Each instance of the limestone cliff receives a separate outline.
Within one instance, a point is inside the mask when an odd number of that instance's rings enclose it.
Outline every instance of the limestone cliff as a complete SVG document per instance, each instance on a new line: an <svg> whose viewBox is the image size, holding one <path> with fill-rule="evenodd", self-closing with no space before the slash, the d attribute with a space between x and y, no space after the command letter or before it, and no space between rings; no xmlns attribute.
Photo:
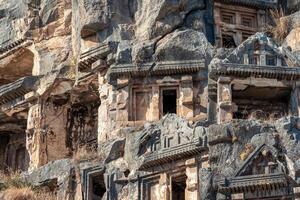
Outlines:
<svg viewBox="0 0 300 200"><path fill-rule="evenodd" d="M173 200L255 199L300 199L300 148L299 144L300 134L300 22L299 1L294 0L68 0L0 0L0 200L28 199L105 200Z"/></svg>

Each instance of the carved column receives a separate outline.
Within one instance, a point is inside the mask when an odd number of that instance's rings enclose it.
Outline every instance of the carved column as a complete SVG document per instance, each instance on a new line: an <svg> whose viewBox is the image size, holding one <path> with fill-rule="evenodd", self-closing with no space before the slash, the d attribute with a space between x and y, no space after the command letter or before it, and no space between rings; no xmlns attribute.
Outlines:
<svg viewBox="0 0 300 200"><path fill-rule="evenodd" d="M232 120L233 116L232 112L233 108L232 103L232 98L231 79L228 77L219 77L218 82L218 98L217 96L218 102L218 122L219 124L224 123L226 123Z"/></svg>
<svg viewBox="0 0 300 200"><path fill-rule="evenodd" d="M193 85L192 76L183 76L181 79L180 95L179 100L179 116L185 117L187 119L192 120L194 115L193 110Z"/></svg>
<svg viewBox="0 0 300 200"><path fill-rule="evenodd" d="M187 177L186 182L185 199L186 200L197 200L198 198L198 175L197 177L198 172L196 160L197 159L193 158L186 161L186 175Z"/></svg>

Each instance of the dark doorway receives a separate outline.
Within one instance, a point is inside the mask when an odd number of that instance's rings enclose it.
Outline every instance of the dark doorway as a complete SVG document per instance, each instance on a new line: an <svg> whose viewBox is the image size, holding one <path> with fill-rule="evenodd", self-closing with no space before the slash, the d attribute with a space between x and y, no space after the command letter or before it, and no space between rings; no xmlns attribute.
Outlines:
<svg viewBox="0 0 300 200"><path fill-rule="evenodd" d="M25 157L26 159L26 147L21 147L16 150L15 163L15 170L19 170L24 171L26 170Z"/></svg>
<svg viewBox="0 0 300 200"><path fill-rule="evenodd" d="M6 164L6 152L7 146L9 142L9 138L10 140L9 136L5 135L1 135L0 138L0 170L2 170L6 168L7 167Z"/></svg>
<svg viewBox="0 0 300 200"><path fill-rule="evenodd" d="M165 115L169 113L175 113L176 115L177 105L177 90L175 89L171 89L169 90L163 90L162 94L163 102L163 106L162 104L163 110L163 115Z"/></svg>
<svg viewBox="0 0 300 200"><path fill-rule="evenodd" d="M92 200L101 200L104 195L106 191L106 189L103 174L98 174L93 176L92 176L90 180L90 188L91 192L89 196L89 199Z"/></svg>
<svg viewBox="0 0 300 200"><path fill-rule="evenodd" d="M178 177L172 178L172 200L185 200L185 196L186 182L186 176L182 176Z"/></svg>

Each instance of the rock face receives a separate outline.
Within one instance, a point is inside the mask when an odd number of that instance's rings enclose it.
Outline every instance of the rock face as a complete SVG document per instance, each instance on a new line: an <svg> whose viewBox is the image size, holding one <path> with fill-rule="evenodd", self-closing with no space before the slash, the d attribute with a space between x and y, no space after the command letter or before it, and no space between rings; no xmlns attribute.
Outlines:
<svg viewBox="0 0 300 200"><path fill-rule="evenodd" d="M25 185L33 196L42 192L50 193L58 199L71 200L136 200L205 199L209 200L234 199L297 199L300 195L300 145L300 90L299 86L300 68L299 1L236 0L232 1L214 0L0 0L0 200L9 189ZM278 9L280 4L285 12L291 15L276 20L275 34L264 29L271 20L267 14L270 9ZM2 178L2 172L7 175L9 170L22 171L20 183ZM276 43L273 37L281 37L282 44Z"/></svg>

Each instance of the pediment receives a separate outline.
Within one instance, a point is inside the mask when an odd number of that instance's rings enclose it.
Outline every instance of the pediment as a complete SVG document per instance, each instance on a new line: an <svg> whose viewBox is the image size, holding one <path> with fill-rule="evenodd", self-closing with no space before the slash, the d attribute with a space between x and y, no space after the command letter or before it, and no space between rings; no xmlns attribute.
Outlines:
<svg viewBox="0 0 300 200"><path fill-rule="evenodd" d="M196 143L200 141L198 140L203 140L195 135L194 135L192 130L184 132L183 130L173 130L166 132L164 130L158 129L153 129L151 130L146 130L140 139L140 149L143 149L141 154L148 153L149 153L157 151L161 151L167 149L176 148L176 147L190 143Z"/></svg>
<svg viewBox="0 0 300 200"><path fill-rule="evenodd" d="M225 63L230 63L246 65L270 66L286 67L290 67L299 66L300 62L287 48L281 47L274 42L274 40L263 33L258 33L250 37L230 53L222 62Z"/></svg>
<svg viewBox="0 0 300 200"><path fill-rule="evenodd" d="M274 148L270 147L265 144L263 144L255 149L255 151L250 154L243 164L236 172L234 176L234 177L247 176L251 176L264 175L273 174L284 173L284 168L282 162L279 158L278 154Z"/></svg>
<svg viewBox="0 0 300 200"><path fill-rule="evenodd" d="M188 122L182 118L180 118L175 115L166 115L161 121L156 124L152 124L150 125L142 131L139 140L139 150L138 155L144 157L143 163L140 169L144 169L164 163L168 163L168 162L182 159L186 159L192 156L198 155L203 150L207 149L207 137L206 133L205 128L200 126L195 128L189 126Z"/></svg>

